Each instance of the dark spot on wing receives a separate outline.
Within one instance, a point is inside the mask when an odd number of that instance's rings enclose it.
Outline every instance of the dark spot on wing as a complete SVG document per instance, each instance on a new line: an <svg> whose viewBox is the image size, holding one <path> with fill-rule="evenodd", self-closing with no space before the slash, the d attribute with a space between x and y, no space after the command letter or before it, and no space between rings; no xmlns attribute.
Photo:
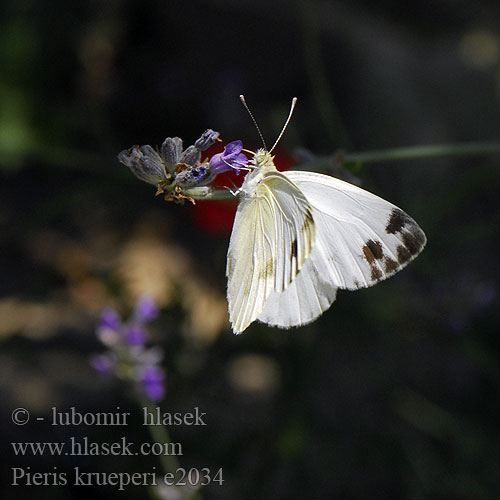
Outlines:
<svg viewBox="0 0 500 500"><path fill-rule="evenodd" d="M416 255L422 248L424 244L425 240L422 232L418 230L411 233L406 231L402 236L402 239L405 246L411 255Z"/></svg>
<svg viewBox="0 0 500 500"><path fill-rule="evenodd" d="M297 239L295 238L292 243L291 246L291 255L292 259L293 257L297 258L297 251L298 253L297 244Z"/></svg>
<svg viewBox="0 0 500 500"><path fill-rule="evenodd" d="M371 267L371 279L375 281L380 279L382 277L382 273L380 269L377 266L373 265Z"/></svg>
<svg viewBox="0 0 500 500"><path fill-rule="evenodd" d="M297 239L293 239L290 250L291 254L290 255L290 264L291 274L292 278L295 278L299 270L298 265L299 264L297 258L298 250ZM288 282L287 285L288 287Z"/></svg>
<svg viewBox="0 0 500 500"><path fill-rule="evenodd" d="M397 270L399 267L399 263L389 257L387 257L384 259L385 271L386 273L390 273Z"/></svg>
<svg viewBox="0 0 500 500"><path fill-rule="evenodd" d="M382 244L378 241L368 240L365 245L369 247L372 252L376 260L381 259L382 259L383 255L383 253Z"/></svg>
<svg viewBox="0 0 500 500"><path fill-rule="evenodd" d="M274 272L274 263L272 259L269 259L266 263L260 270L258 274L259 279L263 279L265 280L273 276Z"/></svg>
<svg viewBox="0 0 500 500"><path fill-rule="evenodd" d="M304 220L302 228L303 233L309 236L306 240L310 242L310 246L308 245L305 249L305 259L309 256L311 248L314 246L315 238L315 225L312 213L311 207L307 206L304 216Z"/></svg>
<svg viewBox="0 0 500 500"><path fill-rule="evenodd" d="M362 248L363 254L367 262L371 265L375 260L383 259L383 251L381 243L377 241L372 240L368 240Z"/></svg>
<svg viewBox="0 0 500 500"><path fill-rule="evenodd" d="M426 240L424 233L412 218L400 209L394 208L391 212L386 228L387 234L394 234L399 233L398 238L402 243L396 247L397 259L399 264L403 265L409 261L421 251L425 244ZM393 266L392 263L388 265Z"/></svg>
<svg viewBox="0 0 500 500"><path fill-rule="evenodd" d="M402 245L398 245L397 250L396 248L397 253L398 261L401 265L405 263L411 259L411 254L406 247Z"/></svg>
<svg viewBox="0 0 500 500"><path fill-rule="evenodd" d="M304 224L304 228L309 224L314 224L313 218L312 211L310 206L306 206L304 217L305 217Z"/></svg>
<svg viewBox="0 0 500 500"><path fill-rule="evenodd" d="M372 251L365 245L362 249L364 256L367 262L371 265L375 260L375 256L374 256Z"/></svg>
<svg viewBox="0 0 500 500"><path fill-rule="evenodd" d="M413 220L404 212L400 209L394 207L391 212L388 222L385 229L387 234L394 234L403 230L405 226L414 224Z"/></svg>

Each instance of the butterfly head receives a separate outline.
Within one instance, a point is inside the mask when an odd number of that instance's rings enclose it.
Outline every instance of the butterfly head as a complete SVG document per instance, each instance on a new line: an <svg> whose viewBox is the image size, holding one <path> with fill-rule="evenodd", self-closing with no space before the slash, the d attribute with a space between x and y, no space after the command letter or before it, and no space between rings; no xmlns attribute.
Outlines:
<svg viewBox="0 0 500 500"><path fill-rule="evenodd" d="M276 170L274 163L274 156L272 156L270 152L263 148L261 148L255 153L253 158L251 162L255 167L258 170L262 172L266 170Z"/></svg>

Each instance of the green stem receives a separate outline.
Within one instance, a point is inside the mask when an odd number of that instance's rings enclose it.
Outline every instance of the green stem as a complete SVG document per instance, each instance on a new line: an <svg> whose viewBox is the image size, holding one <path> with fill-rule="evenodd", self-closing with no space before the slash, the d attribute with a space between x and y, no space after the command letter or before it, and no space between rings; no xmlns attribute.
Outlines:
<svg viewBox="0 0 500 500"><path fill-rule="evenodd" d="M469 143L428 145L394 148L372 151L346 153L343 157L343 164L347 166L372 163L405 160L410 160L434 157L447 157L500 154L500 142L471 142Z"/></svg>
<svg viewBox="0 0 500 500"><path fill-rule="evenodd" d="M163 425L147 425L149 432L153 441L162 444L171 442L171 438L167 428ZM175 455L160 455L160 460L165 473L170 472L175 472L179 466L179 462ZM148 412L155 414L156 412L156 406L149 402L142 401L142 406L147 408Z"/></svg>
<svg viewBox="0 0 500 500"><path fill-rule="evenodd" d="M163 425L149 425L147 426L153 442L164 444L172 442L167 428ZM180 466L178 459L175 455L160 455L159 457L164 473L175 473ZM157 406L150 402L145 400L141 401L141 408L146 407L149 413L155 414ZM189 495L182 498L186 500L201 500L202 496L199 490L193 490Z"/></svg>

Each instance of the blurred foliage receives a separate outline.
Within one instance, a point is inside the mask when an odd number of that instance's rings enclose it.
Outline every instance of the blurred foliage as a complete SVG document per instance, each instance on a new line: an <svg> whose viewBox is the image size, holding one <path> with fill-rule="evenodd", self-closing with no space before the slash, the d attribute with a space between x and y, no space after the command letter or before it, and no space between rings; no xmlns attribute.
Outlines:
<svg viewBox="0 0 500 500"><path fill-rule="evenodd" d="M3 425L5 498L147 498L142 489L53 487L8 489L10 468L31 466L34 472L85 466L90 470L146 471L159 464L154 457L95 457L91 460L12 456L9 441L62 441L75 434L99 441L117 441L125 430L117 428L51 428L47 422L15 427L10 421L11 410L22 405L35 415L48 415L52 406L90 411L136 410L130 394L91 371L87 357L100 348L93 331L100 309L111 305L126 312L142 292L150 292L163 307L154 340L165 348L168 386L164 411L187 411L196 405L207 413L207 428L171 428L172 438L183 444L182 466L223 468L225 484L205 489L204 498L293 499L303 498L484 500L499 498L500 328L498 246L500 180L498 155L375 163L355 171L364 186L407 210L425 229L429 242L423 254L400 275L367 291L340 292L336 303L319 321L298 330L280 332L257 324L240 337L231 336L227 322L224 271L229 232L214 231L219 212L225 228L230 203L220 212L166 203L116 161L117 152L134 144L159 144L167 136L180 136L189 144L208 126L220 131L224 140L242 139L247 148L259 147L258 136L237 97L244 92L269 144L278 133L293 95L300 97L296 113L280 145L284 155L301 145L318 155L426 144L500 140L500 9L496 1L415 3L381 2L278 2L220 0L87 2L4 0L0 6L0 223L1 227L0 370ZM138 419L125 432L136 443L149 439Z"/></svg>

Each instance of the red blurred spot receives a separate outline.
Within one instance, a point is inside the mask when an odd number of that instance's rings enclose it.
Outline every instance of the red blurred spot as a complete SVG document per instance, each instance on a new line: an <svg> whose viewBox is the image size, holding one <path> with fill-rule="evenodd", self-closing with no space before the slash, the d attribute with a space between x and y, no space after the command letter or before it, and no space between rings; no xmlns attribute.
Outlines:
<svg viewBox="0 0 500 500"><path fill-rule="evenodd" d="M192 208L191 212L192 218L196 226L211 234L229 234L231 230L236 212L237 204L236 200L231 200L227 201L198 201Z"/></svg>
<svg viewBox="0 0 500 500"><path fill-rule="evenodd" d="M284 171L290 169L296 162L292 156L285 152L278 149L275 152L275 156L274 161L276 168L280 171Z"/></svg>

